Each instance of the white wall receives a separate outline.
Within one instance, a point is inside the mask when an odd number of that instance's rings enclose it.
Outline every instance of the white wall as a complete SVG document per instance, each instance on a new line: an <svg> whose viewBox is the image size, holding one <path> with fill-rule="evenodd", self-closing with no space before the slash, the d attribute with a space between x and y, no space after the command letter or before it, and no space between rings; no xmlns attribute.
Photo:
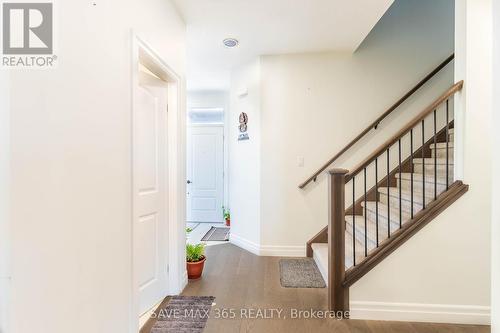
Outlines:
<svg viewBox="0 0 500 333"><path fill-rule="evenodd" d="M233 71L231 77L230 106L230 114L228 123L229 131L228 141L229 145L229 206L231 210L231 242L244 247L258 254L258 245L261 241L260 230L260 216L261 194L260 184L261 150L261 114L260 59L241 66ZM242 111L248 114L248 134L251 140L245 141L238 141L239 129L239 115Z"/></svg>
<svg viewBox="0 0 500 333"><path fill-rule="evenodd" d="M492 272L491 279L492 285L491 296L492 332L495 333L500 332L500 206L497 204L492 204L492 249L491 266ZM497 110L500 110L500 2L493 0L493 90L493 109L497 112L492 112L492 124L500 124L500 114ZM492 170L500 170L500 141L500 131L494 131L492 143ZM500 174L497 172L492 172L492 203L496 203L500 202Z"/></svg>
<svg viewBox="0 0 500 333"><path fill-rule="evenodd" d="M4 333L8 331L8 310L10 286L10 218L9 214L10 210L10 131L9 81L9 73L6 71L0 71L0 152L1 150L0 159L0 189L0 332Z"/></svg>
<svg viewBox="0 0 500 333"><path fill-rule="evenodd" d="M490 232L491 210L491 135L492 131L491 84L491 0L475 1L456 1L456 64L455 81L465 80L465 89L456 102L456 139L460 149L456 163L462 163L460 170L464 182L470 185L469 192L439 216L413 238L361 280L351 290L351 301L360 302L353 307L359 315L388 319L401 317L418 320L488 324L490 319ZM382 316L376 311L394 302L404 303L401 308L405 314L384 311ZM383 302L378 304L366 302Z"/></svg>
<svg viewBox="0 0 500 333"><path fill-rule="evenodd" d="M229 102L228 98L229 96L228 92L224 91L188 91L187 96L187 105L188 109L195 107L202 107L211 108L220 107L225 109L229 109Z"/></svg>
<svg viewBox="0 0 500 333"><path fill-rule="evenodd" d="M154 48L179 75L184 76L185 25L168 0L117 0L101 1L91 1L59 1L56 23L59 27L58 44L58 69L42 71L14 71L11 80L12 247L12 333L32 332L35 324L37 332L67 332L70 326L72 332L133 332L131 325L139 315L131 312L132 287L131 276L131 58L131 29ZM185 133L182 128L179 135L180 142L184 142ZM179 167L184 173L185 165L181 163Z"/></svg>
<svg viewBox="0 0 500 333"><path fill-rule="evenodd" d="M305 242L327 224L327 184L324 176L320 176L317 183L309 185L305 191L298 189L298 185L341 149L413 86L453 52L453 1L427 1L399 1L392 6L354 55L334 53L269 56L262 57L262 207L261 217L262 229L262 245L267 246L282 246L290 255L300 255L304 253ZM342 158L334 166L348 168L352 167L393 134L405 123L453 84L453 67L450 65L365 139L347 154L352 159ZM305 167L299 167L296 160L304 156Z"/></svg>

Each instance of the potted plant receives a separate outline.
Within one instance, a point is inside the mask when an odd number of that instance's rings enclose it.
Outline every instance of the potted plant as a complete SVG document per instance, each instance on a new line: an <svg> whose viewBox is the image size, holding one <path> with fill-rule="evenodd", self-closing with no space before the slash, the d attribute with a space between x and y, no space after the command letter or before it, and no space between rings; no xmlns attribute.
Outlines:
<svg viewBox="0 0 500 333"><path fill-rule="evenodd" d="M230 210L225 208L226 207L222 206L223 214L226 226L230 226Z"/></svg>
<svg viewBox="0 0 500 333"><path fill-rule="evenodd" d="M205 245L201 243L197 244L192 244L186 243L186 256L188 279L197 279L201 277L206 259L204 253Z"/></svg>

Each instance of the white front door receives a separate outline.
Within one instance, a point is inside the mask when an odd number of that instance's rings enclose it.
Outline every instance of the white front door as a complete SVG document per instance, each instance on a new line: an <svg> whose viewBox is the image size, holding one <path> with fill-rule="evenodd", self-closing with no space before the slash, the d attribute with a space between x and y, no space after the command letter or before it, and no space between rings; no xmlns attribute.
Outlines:
<svg viewBox="0 0 500 333"><path fill-rule="evenodd" d="M193 126L188 128L187 151L187 222L223 222L222 208L223 202L223 189L224 185L223 164L223 125L219 126Z"/></svg>
<svg viewBox="0 0 500 333"><path fill-rule="evenodd" d="M168 276L167 268L168 248L167 199L167 110L167 84L158 78L141 70L139 74L139 86L135 88L134 97L133 142L133 219L134 268L136 278L138 282L140 314L142 314L166 297Z"/></svg>

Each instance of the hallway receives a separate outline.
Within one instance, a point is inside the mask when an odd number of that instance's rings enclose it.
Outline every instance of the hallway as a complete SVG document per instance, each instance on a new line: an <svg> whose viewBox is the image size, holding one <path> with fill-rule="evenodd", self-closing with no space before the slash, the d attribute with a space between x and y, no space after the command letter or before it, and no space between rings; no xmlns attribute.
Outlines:
<svg viewBox="0 0 500 333"><path fill-rule="evenodd" d="M357 332L377 333L402 332L408 333L445 332L476 333L489 332L490 328L486 326L477 326L375 321L347 320L340 321L329 319L290 319L291 309L326 309L327 303L326 289L289 289L280 287L279 264L280 257L258 257L231 244L226 244L207 247L207 260L202 279L195 281L190 281L182 295L189 296L216 296L215 305L211 313L204 333L235 332ZM240 315L242 310L249 315L258 316L257 312L247 311L251 309L267 309L267 315L273 314L275 319L250 319ZM235 310L235 319L214 319L219 314L223 314L225 310ZM276 317L282 308L281 319ZM153 323L151 322L146 326L151 327ZM150 332L143 329L142 333ZM285 315L288 320L282 320Z"/></svg>

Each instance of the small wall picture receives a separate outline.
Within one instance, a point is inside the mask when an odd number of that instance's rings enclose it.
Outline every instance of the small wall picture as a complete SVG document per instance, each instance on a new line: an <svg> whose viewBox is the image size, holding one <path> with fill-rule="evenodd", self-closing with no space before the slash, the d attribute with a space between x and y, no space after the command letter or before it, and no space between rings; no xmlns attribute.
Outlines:
<svg viewBox="0 0 500 333"><path fill-rule="evenodd" d="M238 141L250 140L247 132L248 116L245 112L242 112L239 116L239 129L240 133L238 137Z"/></svg>

